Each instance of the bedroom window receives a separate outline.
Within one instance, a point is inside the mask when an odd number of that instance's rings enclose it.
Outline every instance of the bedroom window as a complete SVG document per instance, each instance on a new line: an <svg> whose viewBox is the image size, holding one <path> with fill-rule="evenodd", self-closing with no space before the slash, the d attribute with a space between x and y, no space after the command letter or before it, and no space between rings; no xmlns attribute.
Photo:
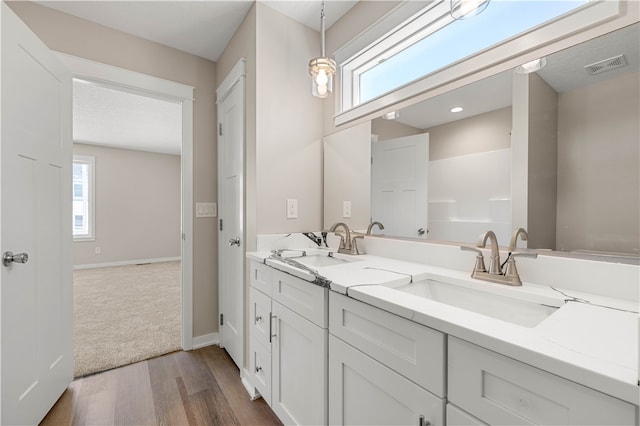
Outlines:
<svg viewBox="0 0 640 426"><path fill-rule="evenodd" d="M95 216L94 209L95 189L94 180L95 158L86 156L74 156L73 163L72 181L73 185L73 193L72 222L73 236L75 240L91 240L95 238L94 232Z"/></svg>

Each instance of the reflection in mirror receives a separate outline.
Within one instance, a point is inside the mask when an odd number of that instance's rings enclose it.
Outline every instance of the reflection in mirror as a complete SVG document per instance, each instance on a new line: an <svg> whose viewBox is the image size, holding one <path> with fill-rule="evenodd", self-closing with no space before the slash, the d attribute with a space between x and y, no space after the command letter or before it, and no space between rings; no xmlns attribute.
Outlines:
<svg viewBox="0 0 640 426"><path fill-rule="evenodd" d="M374 153L376 144L412 135L428 133L426 239L473 243L484 230L493 229L502 245L508 244L512 229L523 227L529 231L528 247L583 253L605 253L637 257L640 253L640 126L639 23L549 56L545 67L532 74L503 73L403 109L395 120L374 119L371 123ZM372 208L369 220L379 220L385 224L384 235L402 235L392 233L375 205L375 189L361 188L359 192L372 191ZM412 205L394 205L392 210L407 211ZM451 113L452 107L463 107L463 112ZM406 175L413 166L409 162L403 171ZM377 174L375 160L371 174Z"/></svg>

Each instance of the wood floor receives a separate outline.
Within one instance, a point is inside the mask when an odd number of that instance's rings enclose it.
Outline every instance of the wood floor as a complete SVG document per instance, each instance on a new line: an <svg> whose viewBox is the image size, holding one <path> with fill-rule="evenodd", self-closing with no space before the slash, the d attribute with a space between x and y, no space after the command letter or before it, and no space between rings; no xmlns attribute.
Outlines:
<svg viewBox="0 0 640 426"><path fill-rule="evenodd" d="M180 351L94 375L74 380L44 419L40 425L241 425L282 425L263 399L250 401L247 393L240 381L239 370L225 351L216 345L188 352Z"/></svg>

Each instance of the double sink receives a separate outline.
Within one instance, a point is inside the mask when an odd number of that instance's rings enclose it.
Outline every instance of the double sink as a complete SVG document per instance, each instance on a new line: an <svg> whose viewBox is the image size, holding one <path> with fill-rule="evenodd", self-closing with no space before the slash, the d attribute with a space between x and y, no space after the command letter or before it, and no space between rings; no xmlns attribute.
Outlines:
<svg viewBox="0 0 640 426"><path fill-rule="evenodd" d="M513 288L499 284L493 284L467 277L463 278L439 274L428 274L427 278L413 281L414 275L404 274L412 282L382 284L398 292L444 304L528 328L535 327L564 305L564 298L544 296L528 292L522 287ZM309 250L304 252L292 250L281 253L282 256L294 260L307 268L317 270L320 275L326 276L332 280L340 275L336 267L342 265L340 269L349 268L349 274L353 277L361 269L372 269L372 263L363 257L344 255L324 250ZM278 268L278 264L274 261L271 265Z"/></svg>

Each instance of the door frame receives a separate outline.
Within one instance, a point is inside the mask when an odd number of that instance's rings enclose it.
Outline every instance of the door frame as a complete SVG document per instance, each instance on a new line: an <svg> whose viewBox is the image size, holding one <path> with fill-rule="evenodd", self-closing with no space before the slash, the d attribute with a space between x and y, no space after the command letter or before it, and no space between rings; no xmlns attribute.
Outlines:
<svg viewBox="0 0 640 426"><path fill-rule="evenodd" d="M193 348L193 99L193 87L141 73L58 52L53 51L60 60L71 72L73 78L79 78L105 84L134 93L177 101L182 103L182 142L181 165L181 196L182 254L181 313L181 345L183 350L189 350Z"/></svg>

